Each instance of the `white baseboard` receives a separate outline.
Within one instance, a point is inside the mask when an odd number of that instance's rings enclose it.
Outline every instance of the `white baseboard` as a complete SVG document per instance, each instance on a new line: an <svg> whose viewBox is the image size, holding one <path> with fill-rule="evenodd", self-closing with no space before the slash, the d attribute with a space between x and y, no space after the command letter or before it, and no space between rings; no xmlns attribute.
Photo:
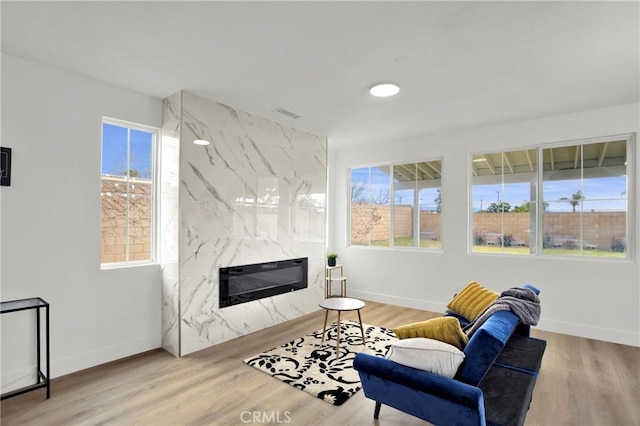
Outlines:
<svg viewBox="0 0 640 426"><path fill-rule="evenodd" d="M37 377L35 371L35 366L29 368L25 368L9 372L2 372L1 381L1 393L5 393L26 386L34 384L37 382Z"/></svg>
<svg viewBox="0 0 640 426"><path fill-rule="evenodd" d="M640 347L640 335L628 332L607 328L590 326L586 326L581 324L571 323L559 321L541 319L539 323L536 327L541 330L598 340L627 345L632 346Z"/></svg>
<svg viewBox="0 0 640 426"><path fill-rule="evenodd" d="M429 301L412 299L408 298L382 294L356 290L348 289L348 297L353 297L361 299L400 306L408 307L418 309L440 313L444 313L446 309L446 304L433 302Z"/></svg>
<svg viewBox="0 0 640 426"><path fill-rule="evenodd" d="M161 347L159 336L150 336L143 338L129 341L111 346L65 358L52 361L52 378L61 376L123 358Z"/></svg>
<svg viewBox="0 0 640 426"><path fill-rule="evenodd" d="M147 336L149 337L133 340L64 358L51 360L51 379L78 371L123 358L161 347L159 336ZM1 377L1 392L3 393L17 389L24 386L34 384L36 379L35 372L35 366L30 366L7 372L3 371ZM41 363L43 371L46 375L46 366L44 358Z"/></svg>
<svg viewBox="0 0 640 426"><path fill-rule="evenodd" d="M580 324L551 320L545 320L543 317L536 328L551 332L587 338L640 347L640 335L629 332L606 328L590 326ZM446 309L446 304L422 300L418 300L383 294L349 289L348 296L383 303L425 310L433 312L444 313Z"/></svg>

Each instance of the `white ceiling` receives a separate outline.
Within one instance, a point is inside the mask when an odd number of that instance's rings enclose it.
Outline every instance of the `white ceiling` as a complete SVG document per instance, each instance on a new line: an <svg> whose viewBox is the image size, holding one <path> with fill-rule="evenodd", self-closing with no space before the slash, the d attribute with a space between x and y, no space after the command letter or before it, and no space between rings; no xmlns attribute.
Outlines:
<svg viewBox="0 0 640 426"><path fill-rule="evenodd" d="M467 127L481 126L638 102L640 89L639 2L626 2L140 2L1 2L2 51L161 98L185 89L248 112L329 138L331 147L338 148L418 139L422 135ZM378 81L398 82L402 91L394 98L376 99L367 94L368 87ZM281 107L303 116L294 120L271 111Z"/></svg>

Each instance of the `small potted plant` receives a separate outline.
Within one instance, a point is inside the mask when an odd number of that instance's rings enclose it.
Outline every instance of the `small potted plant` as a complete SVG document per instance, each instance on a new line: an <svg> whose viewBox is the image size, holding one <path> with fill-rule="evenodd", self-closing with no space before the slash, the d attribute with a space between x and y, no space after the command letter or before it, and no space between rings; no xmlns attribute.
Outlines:
<svg viewBox="0 0 640 426"><path fill-rule="evenodd" d="M332 267L336 266L336 260L338 256L337 253L333 252L328 252L327 255L328 266Z"/></svg>

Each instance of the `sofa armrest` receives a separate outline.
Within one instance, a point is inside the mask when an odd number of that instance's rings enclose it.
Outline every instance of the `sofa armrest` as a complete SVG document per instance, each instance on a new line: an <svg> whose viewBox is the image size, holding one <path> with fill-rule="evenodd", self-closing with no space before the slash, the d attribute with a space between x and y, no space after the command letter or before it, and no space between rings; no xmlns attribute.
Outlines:
<svg viewBox="0 0 640 426"><path fill-rule="evenodd" d="M477 387L471 386L453 379L399 364L384 358L363 353L358 353L354 360L354 368L359 372L365 396L380 403L391 406L402 411L432 423L439 424L485 425L485 414L483 392Z"/></svg>

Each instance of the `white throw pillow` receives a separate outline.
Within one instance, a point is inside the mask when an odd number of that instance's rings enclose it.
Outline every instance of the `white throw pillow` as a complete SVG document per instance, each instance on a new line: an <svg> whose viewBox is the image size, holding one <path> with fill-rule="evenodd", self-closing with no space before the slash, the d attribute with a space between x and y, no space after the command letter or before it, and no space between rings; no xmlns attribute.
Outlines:
<svg viewBox="0 0 640 426"><path fill-rule="evenodd" d="M410 338L400 340L392 345L387 353L386 358L397 363L407 366L431 372L440 375L453 378L465 357L464 353L454 346L437 340L426 338Z"/></svg>

